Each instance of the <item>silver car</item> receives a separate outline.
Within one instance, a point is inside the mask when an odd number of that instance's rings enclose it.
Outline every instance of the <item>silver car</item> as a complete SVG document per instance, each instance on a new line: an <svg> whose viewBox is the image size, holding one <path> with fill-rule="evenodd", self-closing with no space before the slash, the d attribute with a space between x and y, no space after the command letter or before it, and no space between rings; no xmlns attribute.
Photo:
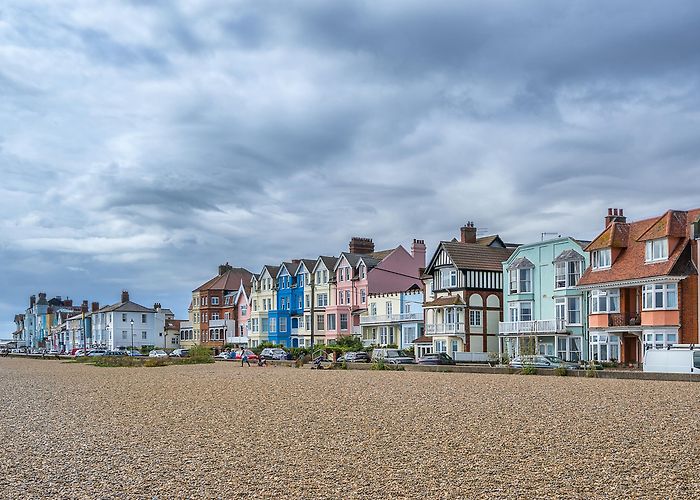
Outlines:
<svg viewBox="0 0 700 500"><path fill-rule="evenodd" d="M526 367L555 369L554 368L578 369L579 365L575 363L566 361L555 356L547 355L525 355L525 356L516 356L508 365L512 368L522 368Z"/></svg>

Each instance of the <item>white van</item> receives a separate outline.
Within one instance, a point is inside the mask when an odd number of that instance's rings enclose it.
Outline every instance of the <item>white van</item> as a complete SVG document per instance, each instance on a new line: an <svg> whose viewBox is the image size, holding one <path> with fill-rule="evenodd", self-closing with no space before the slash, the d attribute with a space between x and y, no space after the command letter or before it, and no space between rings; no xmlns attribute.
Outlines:
<svg viewBox="0 0 700 500"><path fill-rule="evenodd" d="M689 373L700 374L700 346L686 346L679 345L673 346L669 349L650 349L646 351L643 364L643 371L647 372L664 373Z"/></svg>

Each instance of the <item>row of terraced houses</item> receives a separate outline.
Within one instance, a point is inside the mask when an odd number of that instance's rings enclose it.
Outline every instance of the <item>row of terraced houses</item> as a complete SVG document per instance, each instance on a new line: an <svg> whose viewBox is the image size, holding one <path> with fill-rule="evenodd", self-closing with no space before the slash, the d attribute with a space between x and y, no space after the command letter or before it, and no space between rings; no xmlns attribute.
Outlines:
<svg viewBox="0 0 700 500"><path fill-rule="evenodd" d="M203 344L219 349L228 344L254 347L266 341L290 347L334 343L341 335L359 336L365 345L413 348L417 356L430 352L445 352L460 361L484 361L523 352L524 347L572 361L591 359L639 364L646 348L699 343L698 284L700 209L686 211L672 210L653 218L628 223L622 209L608 209L602 232L590 242L567 236L523 245L504 242L499 235L477 237L477 228L471 222L460 228L459 237L440 242L427 262L425 242L414 238L409 251L401 245L377 252L369 238L352 238L347 252L308 259L300 258L264 266L257 273L225 264L214 277L193 291L188 321L180 323L180 344Z"/></svg>

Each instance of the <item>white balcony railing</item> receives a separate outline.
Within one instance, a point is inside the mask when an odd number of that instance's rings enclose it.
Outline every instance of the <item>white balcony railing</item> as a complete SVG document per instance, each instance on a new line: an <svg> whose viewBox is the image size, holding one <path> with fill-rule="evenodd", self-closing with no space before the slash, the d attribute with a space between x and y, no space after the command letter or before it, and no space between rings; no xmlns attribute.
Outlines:
<svg viewBox="0 0 700 500"><path fill-rule="evenodd" d="M437 324L429 324L425 326L425 331L427 335L444 334L465 334L465 325L462 321L457 323Z"/></svg>
<svg viewBox="0 0 700 500"><path fill-rule="evenodd" d="M564 320L553 320L536 320L528 321L506 322L499 322L499 335L505 335L531 334L552 333L562 332L566 331Z"/></svg>
<svg viewBox="0 0 700 500"><path fill-rule="evenodd" d="M219 319L217 320L210 320L208 324L210 329L211 328L220 328L224 327L231 328L233 327L234 321L229 319Z"/></svg>
<svg viewBox="0 0 700 500"><path fill-rule="evenodd" d="M248 342L248 337L246 336L230 336L226 338L227 343L234 344L247 344Z"/></svg>
<svg viewBox="0 0 700 500"><path fill-rule="evenodd" d="M423 321L423 313L414 312L416 313L406 313L387 315L379 315L361 316L360 321L361 325L372 324L395 323L405 321Z"/></svg>

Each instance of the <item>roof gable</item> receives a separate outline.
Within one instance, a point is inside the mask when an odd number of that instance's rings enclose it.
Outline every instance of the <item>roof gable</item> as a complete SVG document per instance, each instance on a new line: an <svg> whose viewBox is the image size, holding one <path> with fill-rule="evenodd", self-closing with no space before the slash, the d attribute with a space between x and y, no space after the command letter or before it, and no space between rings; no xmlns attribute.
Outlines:
<svg viewBox="0 0 700 500"><path fill-rule="evenodd" d="M629 235L630 231L630 224L621 222L613 222L608 226L584 249L588 252L605 248L624 248L628 246Z"/></svg>
<svg viewBox="0 0 700 500"><path fill-rule="evenodd" d="M655 221L636 241L644 241L668 237L682 238L686 236L686 230L687 216L686 212L682 212L673 210L669 210Z"/></svg>

